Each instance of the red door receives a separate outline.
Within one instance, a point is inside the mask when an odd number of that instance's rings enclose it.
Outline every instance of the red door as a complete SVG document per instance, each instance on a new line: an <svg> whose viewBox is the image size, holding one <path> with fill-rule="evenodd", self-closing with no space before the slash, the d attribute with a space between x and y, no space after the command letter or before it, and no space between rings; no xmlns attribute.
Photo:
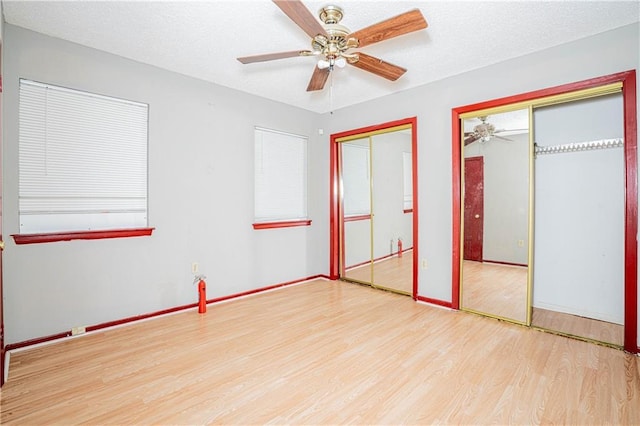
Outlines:
<svg viewBox="0 0 640 426"><path fill-rule="evenodd" d="M483 261L483 212L484 198L483 157L471 157L465 158L464 175L464 244L463 255L465 260Z"/></svg>

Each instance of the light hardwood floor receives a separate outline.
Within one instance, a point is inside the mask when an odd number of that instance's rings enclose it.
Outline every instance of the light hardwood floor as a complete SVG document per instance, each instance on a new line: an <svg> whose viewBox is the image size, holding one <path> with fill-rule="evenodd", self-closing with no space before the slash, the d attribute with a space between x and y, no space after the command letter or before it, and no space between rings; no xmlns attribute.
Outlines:
<svg viewBox="0 0 640 426"><path fill-rule="evenodd" d="M465 260L463 264L462 308L518 321L522 323L526 323L527 295L527 267L478 262ZM624 327L621 325L584 317L537 308L532 308L531 326L539 327L547 330L594 340L622 347L624 343Z"/></svg>
<svg viewBox="0 0 640 426"><path fill-rule="evenodd" d="M359 424L640 424L640 389L639 358L611 348L578 341L458 311L451 311L414 302L411 298L348 283L319 280L208 307L206 315L190 311L85 336L12 354L9 380L1 391L1 424L11 424Z"/></svg>

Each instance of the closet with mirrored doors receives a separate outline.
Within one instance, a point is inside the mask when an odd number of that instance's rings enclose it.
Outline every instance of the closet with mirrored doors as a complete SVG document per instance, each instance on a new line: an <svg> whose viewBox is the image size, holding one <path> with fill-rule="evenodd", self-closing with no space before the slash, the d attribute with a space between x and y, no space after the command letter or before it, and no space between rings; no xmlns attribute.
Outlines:
<svg viewBox="0 0 640 426"><path fill-rule="evenodd" d="M454 129L454 181L460 184L454 191L454 237L460 244L454 248L454 295L461 310L492 317L584 340L634 351L637 331L637 246L635 240L637 229L637 182L635 100L630 103L631 72L601 79L548 90L454 109L454 120L459 120L459 127Z"/></svg>
<svg viewBox="0 0 640 426"><path fill-rule="evenodd" d="M414 295L414 263L413 148L413 125L409 123L360 132L351 132L345 136L338 136L333 141L336 153L338 190L337 205L339 227L338 238L338 271L340 279L406 295Z"/></svg>

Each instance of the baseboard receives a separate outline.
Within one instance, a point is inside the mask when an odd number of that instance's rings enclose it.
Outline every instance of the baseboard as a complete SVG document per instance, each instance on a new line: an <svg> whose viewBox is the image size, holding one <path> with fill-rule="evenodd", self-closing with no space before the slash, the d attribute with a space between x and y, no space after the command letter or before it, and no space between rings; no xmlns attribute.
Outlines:
<svg viewBox="0 0 640 426"><path fill-rule="evenodd" d="M198 303L189 304L178 306L158 311L102 323L85 327L86 333L72 337L77 337L96 331L153 318L196 308L198 307ZM260 288L207 300L207 304L213 304L240 298L289 286L320 278L330 280L328 276L323 274L319 274L305 278ZM5 346L5 352L8 360L9 355L9 351L20 349L51 342L72 336L72 331L69 330L55 334L36 338L20 342L12 343ZM8 362L5 363L6 374L8 374Z"/></svg>

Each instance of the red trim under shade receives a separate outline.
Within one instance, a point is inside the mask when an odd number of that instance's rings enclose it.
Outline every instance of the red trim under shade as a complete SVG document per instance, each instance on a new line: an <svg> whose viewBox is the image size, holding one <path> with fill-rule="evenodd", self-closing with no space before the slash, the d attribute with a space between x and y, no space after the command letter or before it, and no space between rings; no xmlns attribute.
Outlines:
<svg viewBox="0 0 640 426"><path fill-rule="evenodd" d="M365 214L367 215L360 215L348 216L344 218L344 222L358 221L363 220L369 220L371 219L371 215L369 214Z"/></svg>
<svg viewBox="0 0 640 426"><path fill-rule="evenodd" d="M310 226L312 221L310 220L296 220L294 221L286 221L272 222L254 223L253 228L257 230L266 229L271 229L291 227L306 226Z"/></svg>
<svg viewBox="0 0 640 426"><path fill-rule="evenodd" d="M155 228L135 228L133 229L119 229L109 230L87 231L81 231L50 233L28 234L12 234L16 245L54 242L76 240L89 240L131 237L150 236Z"/></svg>
<svg viewBox="0 0 640 426"><path fill-rule="evenodd" d="M500 261L491 260L483 259L482 261L483 263L487 263L503 265L512 266L525 267L529 266L526 264L514 263L510 262Z"/></svg>
<svg viewBox="0 0 640 426"><path fill-rule="evenodd" d="M85 327L86 332L90 332L151 318L197 307L198 303L183 305L154 312L89 326ZM244 292L207 300L207 304L209 304L245 296L270 290L314 279L319 278L329 278L325 275L318 274L310 277L256 289ZM6 351L8 351L48 342L71 336L72 332L69 331L10 344L6 346Z"/></svg>
<svg viewBox="0 0 640 426"><path fill-rule="evenodd" d="M520 102L621 82L624 109L625 198L625 275L624 350L633 353L639 353L637 333L638 329L637 306L638 293L637 286L638 267L637 262L638 202L637 171L637 119L636 70L630 70L618 73L530 92L480 103L468 105L452 109L452 169L453 175L452 186L453 192L452 279L452 308L459 309L460 250L461 169L460 147L461 135L459 117L462 113Z"/></svg>

